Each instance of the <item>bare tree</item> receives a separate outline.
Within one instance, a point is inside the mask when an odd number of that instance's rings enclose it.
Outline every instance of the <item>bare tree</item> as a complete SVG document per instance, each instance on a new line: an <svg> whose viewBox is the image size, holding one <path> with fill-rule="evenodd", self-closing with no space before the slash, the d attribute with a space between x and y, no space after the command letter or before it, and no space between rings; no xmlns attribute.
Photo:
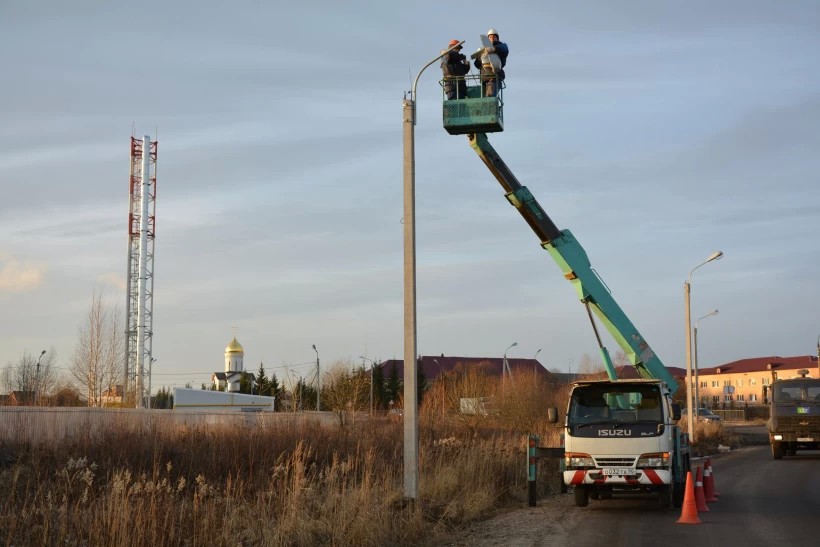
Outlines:
<svg viewBox="0 0 820 547"><path fill-rule="evenodd" d="M48 350L44 350L35 356L25 351L15 364L10 363L3 369L0 375L0 382L7 392L17 391L22 392L31 404L44 404L47 400L47 395L51 393L58 381L58 374L55 366L56 354L53 346Z"/></svg>
<svg viewBox="0 0 820 547"><path fill-rule="evenodd" d="M102 295L95 290L92 296L92 303L83 326L79 330L78 341L72 362L71 373L80 390L86 394L88 406L98 407L103 405L103 394L115 388L117 384L122 383L122 373L121 360L124 349L124 333L120 311L117 305L111 306L104 303Z"/></svg>
<svg viewBox="0 0 820 547"><path fill-rule="evenodd" d="M327 379L323 380L322 393L322 406L328 408L336 414L340 426L344 426L353 421L355 413L369 407L370 378L363 368L354 369L351 363L336 362L327 373Z"/></svg>

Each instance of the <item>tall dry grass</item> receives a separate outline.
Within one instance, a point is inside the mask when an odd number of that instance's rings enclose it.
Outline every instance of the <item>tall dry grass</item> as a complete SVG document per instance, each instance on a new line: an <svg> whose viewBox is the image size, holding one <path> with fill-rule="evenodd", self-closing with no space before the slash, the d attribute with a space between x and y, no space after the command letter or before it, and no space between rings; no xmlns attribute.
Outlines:
<svg viewBox="0 0 820 547"><path fill-rule="evenodd" d="M365 420L345 429L314 424L280 425L240 430L216 426L181 428L129 428L122 425L98 435L87 434L49 445L10 443L2 447L7 464L0 468L0 540L6 545L358 545L413 544L514 503L522 506L526 499L525 433L549 430L540 417L545 415L542 386L521 380L514 391L481 378L480 383L498 403L492 415L472 417L466 422L454 412L439 413L432 410L449 399L446 393L431 396L421 411L419 497L415 504L403 500L402 424L384 419ZM541 465L542 494L547 492L556 467ZM452 389L468 389L453 379Z"/></svg>
<svg viewBox="0 0 820 547"><path fill-rule="evenodd" d="M694 425L695 431L695 441L690 444L694 455L699 457L715 454L720 451L719 446L734 448L742 447L742 442L741 437L724 426L722 422L700 421L696 421ZM681 430L688 433L688 421L685 419L681 419L678 424L681 428Z"/></svg>

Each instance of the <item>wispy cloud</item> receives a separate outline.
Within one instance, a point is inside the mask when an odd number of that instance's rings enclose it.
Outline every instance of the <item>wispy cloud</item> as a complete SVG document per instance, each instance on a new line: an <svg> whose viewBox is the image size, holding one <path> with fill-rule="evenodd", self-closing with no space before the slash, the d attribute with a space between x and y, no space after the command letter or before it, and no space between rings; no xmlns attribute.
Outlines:
<svg viewBox="0 0 820 547"><path fill-rule="evenodd" d="M44 283L46 269L45 265L20 260L10 255L4 253L0 253L0 293L17 293L30 291L35 289Z"/></svg>

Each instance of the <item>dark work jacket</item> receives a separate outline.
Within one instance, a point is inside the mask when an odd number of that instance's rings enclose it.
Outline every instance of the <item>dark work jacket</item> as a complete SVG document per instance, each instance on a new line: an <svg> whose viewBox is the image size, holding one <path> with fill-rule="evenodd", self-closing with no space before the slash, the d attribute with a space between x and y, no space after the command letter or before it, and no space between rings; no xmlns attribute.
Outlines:
<svg viewBox="0 0 820 547"><path fill-rule="evenodd" d="M443 56L441 66L444 77L453 76L463 76L467 74L470 68L468 63L462 62L466 60L466 56L454 50Z"/></svg>
<svg viewBox="0 0 820 547"><path fill-rule="evenodd" d="M505 80L505 73L503 69L505 67L507 58L509 53L509 48L504 42L497 41L492 44L495 49L495 53L498 55L501 62L502 69L497 74L499 80ZM481 72L482 68L482 65L480 57L477 57L474 62L474 64Z"/></svg>

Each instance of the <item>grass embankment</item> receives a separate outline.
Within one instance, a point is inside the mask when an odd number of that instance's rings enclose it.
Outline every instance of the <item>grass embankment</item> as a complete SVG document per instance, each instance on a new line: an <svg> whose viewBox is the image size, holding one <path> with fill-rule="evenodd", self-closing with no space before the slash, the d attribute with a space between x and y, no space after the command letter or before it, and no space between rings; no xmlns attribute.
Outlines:
<svg viewBox="0 0 820 547"><path fill-rule="evenodd" d="M419 497L414 504L403 500L403 424L385 419L364 420L344 429L313 424L239 431L216 427L143 431L123 427L94 437L83 436L52 446L6 445L3 452L14 455L14 462L0 469L0 541L7 545L379 545L416 543L507 506L523 504L526 498L525 433L541 433L543 445L556 442L554 429L532 416L546 416L545 386L518 381L515 395L474 377L472 387L463 381L442 382L429 394L421 412ZM493 396L494 408L490 416L463 416L456 412L459 394ZM554 465L540 465L541 494L556 486Z"/></svg>
<svg viewBox="0 0 820 547"><path fill-rule="evenodd" d="M700 457L712 455L721 452L720 446L736 449L742 446L742 438L720 422L712 422L706 421L695 423L696 441L691 444L695 456ZM685 420L681 420L680 425L683 431L688 431L688 424Z"/></svg>

